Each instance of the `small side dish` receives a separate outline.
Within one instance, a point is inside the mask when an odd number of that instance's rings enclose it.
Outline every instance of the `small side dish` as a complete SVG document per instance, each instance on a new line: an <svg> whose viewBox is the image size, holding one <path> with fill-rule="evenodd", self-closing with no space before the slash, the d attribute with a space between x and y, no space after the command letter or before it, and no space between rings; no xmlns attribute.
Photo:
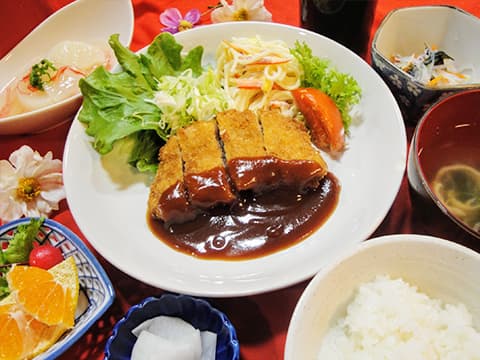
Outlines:
<svg viewBox="0 0 480 360"><path fill-rule="evenodd" d="M180 294L165 293L158 297L150 297L131 307L127 313L114 327L113 332L106 344L105 355L106 360L120 359L145 360L158 358L158 354L162 354L162 359L188 360L238 360L240 355L239 345L236 335L236 331L226 315L213 307L207 301L202 299Z"/></svg>
<svg viewBox="0 0 480 360"><path fill-rule="evenodd" d="M398 101L406 123L416 124L427 110L438 100L455 92L480 88L480 83L477 45L477 35L480 30L480 19L462 9L449 5L402 6L394 9L384 17L373 38L371 51L373 68L381 75Z"/></svg>
<svg viewBox="0 0 480 360"><path fill-rule="evenodd" d="M29 359L48 359L55 358L68 349L106 310L113 300L113 288L100 265L79 238L61 225L50 219L36 218L23 218L0 226L0 339L0 358L12 360Z"/></svg>
<svg viewBox="0 0 480 360"><path fill-rule="evenodd" d="M79 293L79 280L77 267L73 255L64 259L59 250L48 245L39 245L35 240L44 220L41 218L32 220L27 224L19 226L15 231L12 239L5 250L0 250L0 256L2 265L0 273L0 284L3 295L8 295L0 301L0 336L0 354L3 359L20 359L31 358L45 351L55 343L59 337L69 329L73 328Z"/></svg>
<svg viewBox="0 0 480 360"><path fill-rule="evenodd" d="M111 68L112 54L106 45L89 43L78 41L64 41L55 45L42 59L35 63L25 72L14 77L0 93L0 118L30 112L64 100L80 93L78 86L79 79L89 75L96 67L101 66Z"/></svg>
<svg viewBox="0 0 480 360"><path fill-rule="evenodd" d="M63 65L57 66L49 57L48 51L63 42L78 42L109 51L106 41L111 33L118 33L125 44L130 44L134 27L134 14L131 0L77 0L70 1L53 13L37 26L0 60L0 90L4 90L13 82L21 81L23 77L29 73L29 68L45 59L49 61L60 70ZM20 102L22 106L27 105L27 110L11 115L5 115L19 105L16 99L12 99L16 104L5 104L6 98L0 99L0 109L3 114L0 118L0 135L29 134L48 131L53 128L72 120L82 103L82 98L79 92L74 95L52 103L53 98L57 97L59 90L51 96L24 96L30 93L25 88L21 87L22 94ZM75 72L65 69L62 76L57 77L70 78L76 83L78 79ZM46 94L46 91L35 91L35 95ZM65 88L59 91L69 93ZM95 52L89 55L95 56Z"/></svg>

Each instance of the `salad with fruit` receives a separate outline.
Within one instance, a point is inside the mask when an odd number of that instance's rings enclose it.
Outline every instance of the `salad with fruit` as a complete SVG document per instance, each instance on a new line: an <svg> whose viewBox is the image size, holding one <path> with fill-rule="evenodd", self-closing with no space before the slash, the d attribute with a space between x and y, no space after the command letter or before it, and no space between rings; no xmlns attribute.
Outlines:
<svg viewBox="0 0 480 360"><path fill-rule="evenodd" d="M0 359L29 359L45 351L53 345L63 333L74 326L75 314L77 306L79 291L78 271L73 256L64 258L61 250L47 242L40 244L37 240L44 218L33 219L29 222L18 226L6 247L0 250L0 339Z"/></svg>

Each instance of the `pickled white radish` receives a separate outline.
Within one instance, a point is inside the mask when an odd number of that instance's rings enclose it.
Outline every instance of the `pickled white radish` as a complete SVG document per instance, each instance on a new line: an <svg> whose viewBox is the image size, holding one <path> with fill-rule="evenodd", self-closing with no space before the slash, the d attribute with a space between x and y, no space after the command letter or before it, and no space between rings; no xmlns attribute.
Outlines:
<svg viewBox="0 0 480 360"><path fill-rule="evenodd" d="M172 359L184 359L207 360L215 359L217 335L213 332L205 331L201 332L190 324L179 318L167 316L159 316L145 321L131 331L137 338L132 351L132 359L134 359L133 355L140 356L136 359L150 359L151 354L162 354L162 359L170 359L167 354L173 353ZM141 354L146 357L140 357Z"/></svg>
<svg viewBox="0 0 480 360"><path fill-rule="evenodd" d="M201 360L206 360L215 359L216 355L216 350L217 334L209 331L201 331L200 335L201 337L201 345L202 347Z"/></svg>
<svg viewBox="0 0 480 360"><path fill-rule="evenodd" d="M168 340L153 334L148 331L144 330L139 335L133 347L131 355L131 360L156 360L160 359L165 360L196 360L192 349L192 345L185 343L181 343Z"/></svg>
<svg viewBox="0 0 480 360"><path fill-rule="evenodd" d="M32 111L57 103L80 93L78 82L81 78L87 76L97 67L102 65L109 69L112 64L112 51L108 49L106 45L94 45L77 41L65 41L56 45L44 58L52 63L56 70L49 71L51 79L43 83L43 90L33 87L30 83L30 78L31 67L19 77L15 77L0 93L0 118Z"/></svg>
<svg viewBox="0 0 480 360"><path fill-rule="evenodd" d="M153 334L170 341L182 343L188 343L193 345L193 349L195 352L195 358L199 358L201 353L201 339L199 330L194 328L193 326L180 318L167 316L160 316L152 319L146 325L146 330ZM136 330L131 331L135 334Z"/></svg>

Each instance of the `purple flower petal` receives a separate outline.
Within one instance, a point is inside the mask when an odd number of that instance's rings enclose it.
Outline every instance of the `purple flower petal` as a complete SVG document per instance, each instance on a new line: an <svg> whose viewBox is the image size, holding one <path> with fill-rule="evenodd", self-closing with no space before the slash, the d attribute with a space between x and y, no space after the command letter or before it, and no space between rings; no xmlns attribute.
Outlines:
<svg viewBox="0 0 480 360"><path fill-rule="evenodd" d="M184 19L189 22L193 25L197 23L200 19L201 14L199 10L197 9L192 9L188 11Z"/></svg>
<svg viewBox="0 0 480 360"><path fill-rule="evenodd" d="M160 14L160 22L164 25L168 27L178 27L179 23L182 18L182 16L180 12L177 8L169 8Z"/></svg>
<svg viewBox="0 0 480 360"><path fill-rule="evenodd" d="M174 34L178 32L178 28L176 27L165 27L167 28L162 28L161 31L164 32L168 32L172 34Z"/></svg>

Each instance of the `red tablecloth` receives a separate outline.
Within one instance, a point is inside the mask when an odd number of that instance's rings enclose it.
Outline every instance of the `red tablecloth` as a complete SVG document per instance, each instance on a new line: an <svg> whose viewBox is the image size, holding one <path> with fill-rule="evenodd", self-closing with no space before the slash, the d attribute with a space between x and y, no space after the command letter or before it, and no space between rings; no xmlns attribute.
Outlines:
<svg viewBox="0 0 480 360"><path fill-rule="evenodd" d="M285 289L254 296L239 298L212 299L212 303L227 314L236 327L241 347L241 359L283 359L283 352L289 321L297 301L308 282L304 282ZM420 202L410 191L405 176L399 192L391 209L385 219L371 237L395 233L414 233L434 235L452 240L480 251L480 243L465 233L435 210L426 211ZM98 359L103 357L104 345L116 321L134 304L148 296L160 294L161 290L143 284L119 271L97 254L111 279L116 291L116 300L104 316L69 350L60 358L65 359ZM48 15L72 0L5 0L0 2L0 58ZM194 5L202 11L206 10L208 5L214 5L216 1L197 0L193 2L185 0L133 0L135 15L135 30L131 48L137 50L148 44L163 26L159 23L159 14L168 7L177 7L184 13ZM64 144L70 124L68 123L42 134L23 136L0 136L0 159L7 159L10 153L25 143L42 154L52 149L55 158L62 158ZM480 2L469 0L378 0L371 32L373 34L384 16L392 9L405 6L431 4L450 4L480 16ZM273 21L293 25L299 25L299 1L265 0L266 7L273 13ZM60 212L55 213L53 218L69 227L88 243L79 230L69 211L67 203L63 200ZM413 131L412 127L406 126L409 140ZM202 21L203 25L209 22L209 16L203 16Z"/></svg>

